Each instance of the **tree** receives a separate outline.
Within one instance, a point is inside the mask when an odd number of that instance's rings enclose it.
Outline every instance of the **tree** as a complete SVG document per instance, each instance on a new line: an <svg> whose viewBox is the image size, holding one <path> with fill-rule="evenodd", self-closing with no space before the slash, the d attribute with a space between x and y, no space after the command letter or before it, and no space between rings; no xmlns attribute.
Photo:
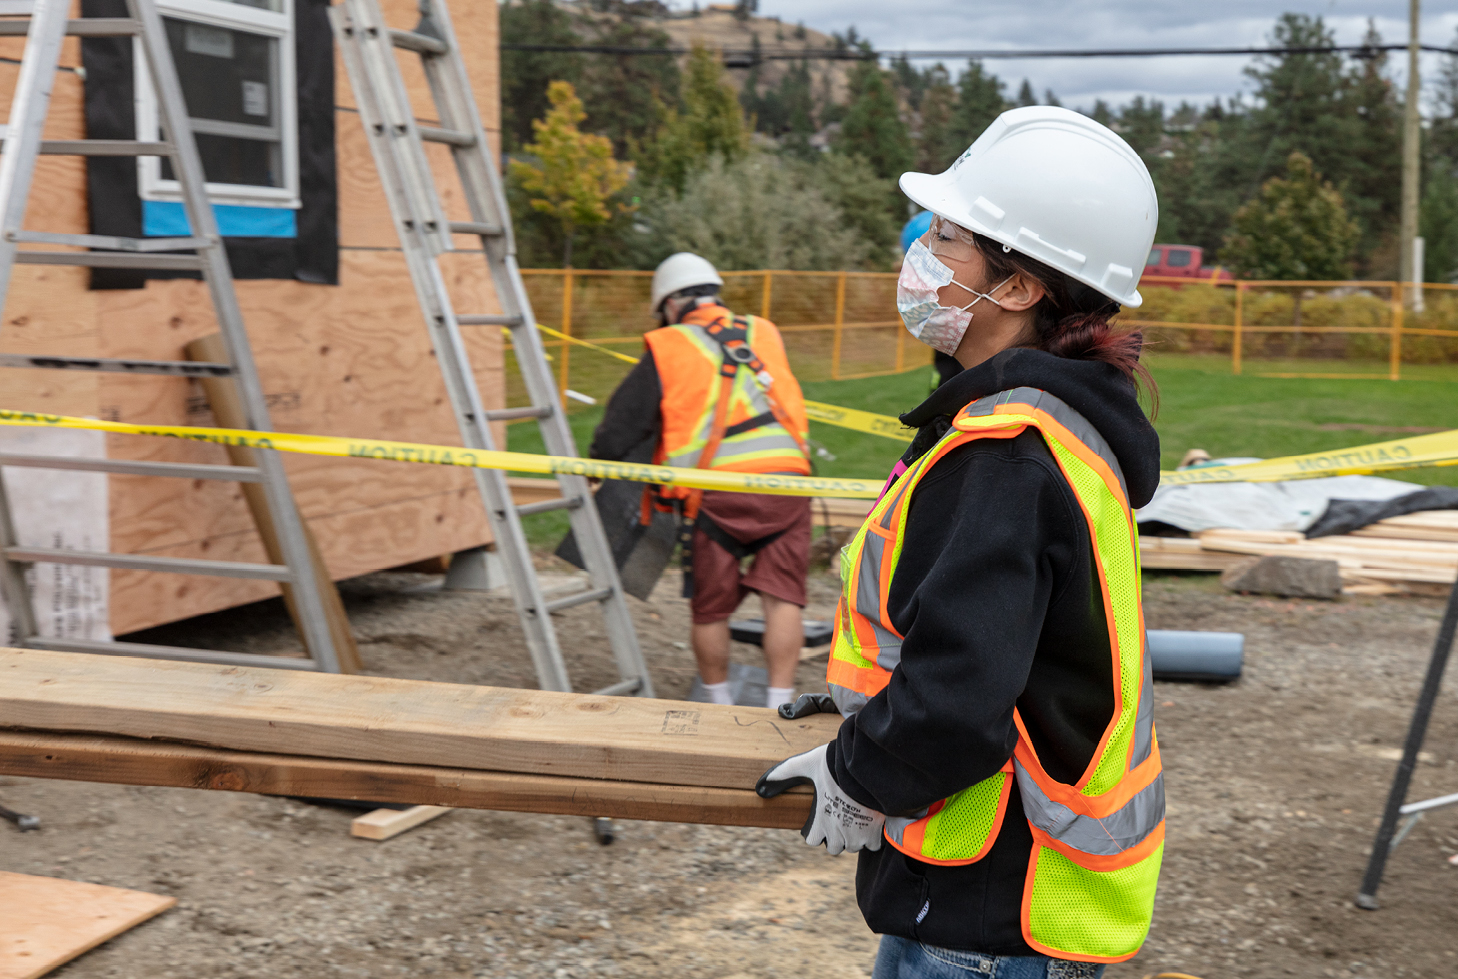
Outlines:
<svg viewBox="0 0 1458 979"><path fill-rule="evenodd" d="M1019 89L1016 101L1018 107L1024 107L1033 106L1038 104L1036 96L1029 80L1024 79Z"/></svg>
<svg viewBox="0 0 1458 979"><path fill-rule="evenodd" d="M1005 85L997 76L985 71L980 61L970 60L958 81L958 95L954 127L964 147L972 143L1009 106L1004 93Z"/></svg>
<svg viewBox="0 0 1458 979"><path fill-rule="evenodd" d="M938 63L926 72L927 83L920 105L920 124L916 150L916 168L924 172L940 172L948 167L967 146L956 126L957 94L944 67Z"/></svg>
<svg viewBox="0 0 1458 979"><path fill-rule="evenodd" d="M616 155L623 155L652 135L659 122L658 106L663 102L677 102L682 79L675 58L666 56L594 55L585 59L577 88L594 131L612 139ZM595 21L594 43L616 48L665 49L670 45L670 37L641 16Z"/></svg>
<svg viewBox="0 0 1458 979"><path fill-rule="evenodd" d="M686 250L699 254L720 268L776 268L810 270L836 270L861 267L870 261L874 246L861 236L823 189L814 164L763 153L753 153L729 164L720 156L688 177L681 194L659 192L645 202L638 216L649 229L654 255Z"/></svg>
<svg viewBox="0 0 1458 979"><path fill-rule="evenodd" d="M502 50L501 55L502 96L501 101L503 139L509 152L517 150L532 139L532 122L546 115L549 108L547 97L548 84L555 80L578 82L582 71L581 55L571 52ZM582 39L572 28L572 15L549 0L518 0L501 4L499 13L502 43L569 46L581 45Z"/></svg>
<svg viewBox="0 0 1458 979"><path fill-rule="evenodd" d="M1116 129L1135 151L1143 155L1157 149L1164 135L1164 106L1159 100L1147 100L1141 95L1135 97L1132 102L1119 110Z"/></svg>
<svg viewBox="0 0 1458 979"><path fill-rule="evenodd" d="M879 177L895 179L913 166L914 159L910 136L888 76L873 59L854 66L851 82L853 97L842 122L842 128L835 145L838 152L864 157Z"/></svg>
<svg viewBox="0 0 1458 979"><path fill-rule="evenodd" d="M1294 151L1287 159L1287 177L1267 180L1259 194L1234 213L1233 228L1221 252L1221 260L1242 276L1261 279L1332 280L1347 279L1352 273L1351 259L1360 231L1349 216L1340 192L1316 172L1309 157Z"/></svg>
<svg viewBox="0 0 1458 979"><path fill-rule="evenodd" d="M540 166L512 160L511 169L530 198L531 209L556 219L565 238L564 265L571 268L573 238L577 229L604 224L614 216L608 201L628 184L630 170L627 164L614 159L611 141L605 137L583 133L579 128L586 115L571 83L556 80L548 88L548 98L552 108L543 119L532 122L536 141L523 149L538 159Z"/></svg>
<svg viewBox="0 0 1458 979"><path fill-rule="evenodd" d="M682 108L661 102L658 107L659 123L655 136L636 156L640 172L647 181L662 181L680 191L690 172L702 166L716 154L731 162L748 152L749 133L743 111L733 87L724 79L722 61L702 45L695 44L689 56L682 96Z"/></svg>

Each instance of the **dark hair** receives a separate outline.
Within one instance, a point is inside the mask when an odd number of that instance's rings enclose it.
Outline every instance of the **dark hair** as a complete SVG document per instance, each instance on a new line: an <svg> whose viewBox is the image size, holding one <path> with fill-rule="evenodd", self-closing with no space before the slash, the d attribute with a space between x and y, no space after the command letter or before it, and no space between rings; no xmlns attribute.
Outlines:
<svg viewBox="0 0 1458 979"><path fill-rule="evenodd" d="M1027 337L1022 345L1042 350L1065 358L1103 361L1117 368L1139 388L1149 393L1155 415L1158 409L1158 388L1147 367L1140 359L1144 336L1138 331L1118 330L1110 321L1121 309L1120 305L1092 288L1039 261L1017 251L1005 248L1001 243L981 234L974 234L975 243L984 260L987 281L983 285L984 292L1018 272L1043 285L1045 295L1033 308L1033 336Z"/></svg>

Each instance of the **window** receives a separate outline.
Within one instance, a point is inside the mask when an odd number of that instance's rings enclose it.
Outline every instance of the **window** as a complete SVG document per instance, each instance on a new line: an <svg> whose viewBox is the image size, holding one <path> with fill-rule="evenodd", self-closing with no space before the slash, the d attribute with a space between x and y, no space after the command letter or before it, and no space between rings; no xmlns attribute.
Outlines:
<svg viewBox="0 0 1458 979"><path fill-rule="evenodd" d="M1178 249L1170 249L1168 256L1168 262L1169 266L1177 268L1187 267L1191 265L1192 252L1188 250Z"/></svg>
<svg viewBox="0 0 1458 979"><path fill-rule="evenodd" d="M158 0L212 200L216 204L290 209L299 207L297 121L292 0ZM169 160L142 158L138 160L140 196L147 202L177 202L181 196ZM161 138L156 98L139 49L135 58L136 72L138 139L146 140Z"/></svg>
<svg viewBox="0 0 1458 979"><path fill-rule="evenodd" d="M1146 264L1147 266L1156 266L1160 264L1161 258L1161 250L1156 248L1151 251Z"/></svg>

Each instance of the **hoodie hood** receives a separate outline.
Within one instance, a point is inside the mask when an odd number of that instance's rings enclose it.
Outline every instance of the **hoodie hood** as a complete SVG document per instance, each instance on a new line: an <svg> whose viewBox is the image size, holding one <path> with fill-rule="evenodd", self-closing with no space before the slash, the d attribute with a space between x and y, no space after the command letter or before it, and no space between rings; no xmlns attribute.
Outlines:
<svg viewBox="0 0 1458 979"><path fill-rule="evenodd" d="M1068 359L1034 349L1012 348L949 379L916 408L900 416L903 425L920 429L932 424L943 432L954 414L972 402L998 392L1024 386L1044 390L1064 401L1088 420L1107 441L1120 463L1128 490L1130 506L1136 510L1149 502L1159 484L1159 437L1138 403L1135 387L1119 369L1100 361ZM918 456L926 449L920 436L913 443L913 452Z"/></svg>

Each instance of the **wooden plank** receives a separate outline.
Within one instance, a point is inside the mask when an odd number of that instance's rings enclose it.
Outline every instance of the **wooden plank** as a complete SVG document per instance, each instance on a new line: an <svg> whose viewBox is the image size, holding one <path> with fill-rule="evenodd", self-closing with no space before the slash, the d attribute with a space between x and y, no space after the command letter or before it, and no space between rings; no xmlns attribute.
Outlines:
<svg viewBox="0 0 1458 979"><path fill-rule="evenodd" d="M350 836L383 842L451 811L453 807L417 805L404 810L385 808L377 809L351 820Z"/></svg>
<svg viewBox="0 0 1458 979"><path fill-rule="evenodd" d="M35 979L177 904L176 898L89 883L0 871L0 979Z"/></svg>
<svg viewBox="0 0 1458 979"><path fill-rule="evenodd" d="M830 526L858 529L864 521L874 501L857 499L834 499L812 498L812 517L816 526L822 526L828 516ZM515 503L522 505L558 498L560 494L556 480L530 477L512 477L507 480ZM1191 541L1194 550L1198 550L1198 541Z"/></svg>
<svg viewBox="0 0 1458 979"><path fill-rule="evenodd" d="M354 761L232 751L154 741L48 732L0 732L0 773L10 776L186 788L492 810L792 829L802 827L814 798L808 789L798 788L766 801L748 789L680 786Z"/></svg>
<svg viewBox="0 0 1458 979"><path fill-rule="evenodd" d="M29 650L0 649L0 724L12 728L145 737L248 751L626 781L746 789L773 763L831 740L841 720L838 715L817 715L789 722L772 710L647 699L522 690L373 677L332 675Z"/></svg>

